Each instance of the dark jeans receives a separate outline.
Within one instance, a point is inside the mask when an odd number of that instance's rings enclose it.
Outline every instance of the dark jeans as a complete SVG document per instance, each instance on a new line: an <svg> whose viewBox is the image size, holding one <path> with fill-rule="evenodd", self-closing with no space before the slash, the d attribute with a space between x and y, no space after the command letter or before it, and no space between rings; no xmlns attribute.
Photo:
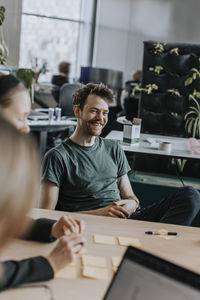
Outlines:
<svg viewBox="0 0 200 300"><path fill-rule="evenodd" d="M186 186L181 188L180 188L160 201L143 209L138 210L129 217L132 219L137 220L157 222L173 224L182 225L190 225L196 216L200 209L200 195L197 190L190 186Z"/></svg>

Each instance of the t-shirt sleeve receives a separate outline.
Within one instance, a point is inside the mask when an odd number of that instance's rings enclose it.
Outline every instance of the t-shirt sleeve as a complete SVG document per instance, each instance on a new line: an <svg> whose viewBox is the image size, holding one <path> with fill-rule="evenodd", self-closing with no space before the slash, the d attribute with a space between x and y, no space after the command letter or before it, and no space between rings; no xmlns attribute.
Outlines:
<svg viewBox="0 0 200 300"><path fill-rule="evenodd" d="M56 149L51 149L53 150L48 151L44 157L42 164L42 181L49 181L54 183L59 187L61 186L62 180L64 173L64 166L62 162L62 158L58 151L54 150Z"/></svg>
<svg viewBox="0 0 200 300"><path fill-rule="evenodd" d="M118 178L128 173L131 169L128 162L126 157L124 151L119 144L120 143L117 143L117 147L116 151L117 157L118 173Z"/></svg>

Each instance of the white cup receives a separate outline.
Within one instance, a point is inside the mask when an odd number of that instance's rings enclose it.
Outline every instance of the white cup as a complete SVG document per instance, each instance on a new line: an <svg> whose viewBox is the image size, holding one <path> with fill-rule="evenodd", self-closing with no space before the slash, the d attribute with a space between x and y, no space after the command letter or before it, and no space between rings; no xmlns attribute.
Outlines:
<svg viewBox="0 0 200 300"><path fill-rule="evenodd" d="M159 145L159 150L168 152L169 154L171 151L171 143L169 142L161 142Z"/></svg>

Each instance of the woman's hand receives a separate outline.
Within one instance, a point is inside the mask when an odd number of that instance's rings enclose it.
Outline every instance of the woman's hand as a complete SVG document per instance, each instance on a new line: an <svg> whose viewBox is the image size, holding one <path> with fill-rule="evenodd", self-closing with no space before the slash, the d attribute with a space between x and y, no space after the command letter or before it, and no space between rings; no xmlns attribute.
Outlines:
<svg viewBox="0 0 200 300"><path fill-rule="evenodd" d="M81 248L84 244L85 240L81 235L76 233L72 233L72 234L64 236L58 239L58 242L54 249L50 252L50 254L46 257L53 269L55 273L73 261L75 257L77 252L79 252Z"/></svg>
<svg viewBox="0 0 200 300"><path fill-rule="evenodd" d="M54 223L52 227L51 234L54 238L59 238L67 234L68 233L82 233L85 227L84 221L80 220L74 219L69 215L64 215L66 216L62 216L56 223Z"/></svg>

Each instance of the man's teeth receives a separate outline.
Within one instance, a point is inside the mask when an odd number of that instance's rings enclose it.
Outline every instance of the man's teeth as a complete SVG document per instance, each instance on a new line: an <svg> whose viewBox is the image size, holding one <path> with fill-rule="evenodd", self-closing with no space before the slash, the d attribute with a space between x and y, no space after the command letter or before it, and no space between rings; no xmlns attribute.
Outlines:
<svg viewBox="0 0 200 300"><path fill-rule="evenodd" d="M98 127L102 127L102 125L98 123L93 123L94 126Z"/></svg>

